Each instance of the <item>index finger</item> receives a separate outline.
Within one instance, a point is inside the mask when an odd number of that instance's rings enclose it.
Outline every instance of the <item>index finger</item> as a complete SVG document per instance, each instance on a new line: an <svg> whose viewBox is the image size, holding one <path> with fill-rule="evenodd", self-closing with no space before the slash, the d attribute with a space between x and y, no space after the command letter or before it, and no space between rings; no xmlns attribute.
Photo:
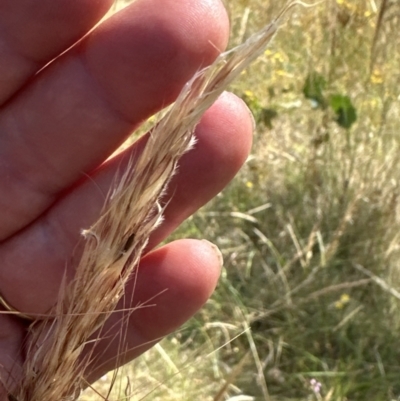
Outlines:
<svg viewBox="0 0 400 401"><path fill-rule="evenodd" d="M77 1L65 0L1 0L0 5L0 105L4 104L19 89L44 65L64 51L90 30L104 15L112 4L113 0L81 0Z"/></svg>

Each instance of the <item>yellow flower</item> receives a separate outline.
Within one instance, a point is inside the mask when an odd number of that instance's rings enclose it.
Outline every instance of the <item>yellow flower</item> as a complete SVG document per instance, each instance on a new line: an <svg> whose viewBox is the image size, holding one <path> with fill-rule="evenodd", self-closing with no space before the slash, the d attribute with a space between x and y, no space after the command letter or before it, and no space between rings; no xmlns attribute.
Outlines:
<svg viewBox="0 0 400 401"><path fill-rule="evenodd" d="M246 187L251 189L251 187L252 189L254 185L251 181L247 181L246 183Z"/></svg>
<svg viewBox="0 0 400 401"><path fill-rule="evenodd" d="M276 61L282 62L284 61L284 57L283 56L280 52L276 52L273 57Z"/></svg>
<svg viewBox="0 0 400 401"><path fill-rule="evenodd" d="M376 84L382 84L383 82L383 75L380 69L375 68L372 73L370 79L371 83Z"/></svg>
<svg viewBox="0 0 400 401"><path fill-rule="evenodd" d="M247 90L243 93L249 98L253 98L255 97L254 93L250 90Z"/></svg>
<svg viewBox="0 0 400 401"><path fill-rule="evenodd" d="M347 294L345 293L341 295L340 300L343 304L347 304L350 300L350 296Z"/></svg>
<svg viewBox="0 0 400 401"><path fill-rule="evenodd" d="M334 304L334 305L336 309L343 309L343 305L344 306L340 301L336 301Z"/></svg>
<svg viewBox="0 0 400 401"><path fill-rule="evenodd" d="M334 303L334 305L336 309L343 309L346 304L350 302L350 296L347 294L345 293L341 295L339 300Z"/></svg>

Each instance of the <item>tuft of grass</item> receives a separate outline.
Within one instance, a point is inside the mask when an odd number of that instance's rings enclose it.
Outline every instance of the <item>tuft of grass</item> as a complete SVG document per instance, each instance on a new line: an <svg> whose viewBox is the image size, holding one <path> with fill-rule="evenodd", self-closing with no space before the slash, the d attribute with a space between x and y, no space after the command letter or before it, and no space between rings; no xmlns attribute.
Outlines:
<svg viewBox="0 0 400 401"><path fill-rule="evenodd" d="M218 198L192 219L189 229L215 241L224 252L226 270L214 299L203 313L203 319L238 324L245 318L250 327L269 392L267 397L257 377L259 371L255 359L235 383L244 393L257 399L296 400L315 399L346 400L392 400L400 396L397 328L399 323L398 300L393 294L398 285L399 229L399 132L398 69L399 55L395 47L399 6L393 3L377 27L381 14L372 2L350 1L327 1L290 19L262 58L252 65L232 89L247 101L258 121L254 150L245 167L235 182ZM233 26L239 36L254 29L266 18L265 7L257 8L258 2L231 2ZM329 104L336 95L348 96L357 113L357 120L349 127L340 126L335 110ZM320 92L327 104L317 104L303 95L308 76L316 73L324 79ZM244 337L234 343L239 349L236 361L249 349L249 340ZM321 393L315 395L309 385L312 378L322 383ZM370 277L380 278L386 284L382 287ZM274 110L275 118L267 120L268 110ZM370 73L371 57L374 57L374 73ZM228 350L220 359L233 358ZM269 9L278 6L278 2L268 2ZM371 46L379 36L374 53Z"/></svg>

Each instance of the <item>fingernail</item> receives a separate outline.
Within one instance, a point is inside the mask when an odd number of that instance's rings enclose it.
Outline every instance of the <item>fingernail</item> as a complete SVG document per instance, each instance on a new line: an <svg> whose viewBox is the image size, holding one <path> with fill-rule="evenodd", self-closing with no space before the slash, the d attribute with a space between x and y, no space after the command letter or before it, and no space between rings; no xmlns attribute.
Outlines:
<svg viewBox="0 0 400 401"><path fill-rule="evenodd" d="M224 263L223 256L221 252L218 247L214 244L207 240L201 240L203 241L209 245L213 250L218 258L220 267L222 267Z"/></svg>
<svg viewBox="0 0 400 401"><path fill-rule="evenodd" d="M255 118L251 110L249 108L250 119L251 117L252 123L252 131L254 135L255 132L257 127Z"/></svg>
<svg viewBox="0 0 400 401"><path fill-rule="evenodd" d="M241 99L248 111L252 124L252 131L254 135L257 126L255 118L250 108L247 104L243 99Z"/></svg>

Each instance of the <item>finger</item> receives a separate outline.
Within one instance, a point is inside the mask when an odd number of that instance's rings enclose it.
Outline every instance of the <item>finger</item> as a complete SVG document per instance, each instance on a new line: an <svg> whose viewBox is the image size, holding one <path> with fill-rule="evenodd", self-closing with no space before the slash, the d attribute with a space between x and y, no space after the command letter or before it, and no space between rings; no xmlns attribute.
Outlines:
<svg viewBox="0 0 400 401"><path fill-rule="evenodd" d="M99 337L99 341L86 349L84 355L91 355L93 362L88 368L88 377L90 382L94 381L108 371L135 358L151 347L163 337L177 329L200 309L208 299L216 287L222 265L222 256L216 247L207 241L189 240L179 240L150 253L142 260L136 274L127 286L125 298L120 303L118 308L122 310L131 309L131 312L115 312L105 326L95 337Z"/></svg>
<svg viewBox="0 0 400 401"><path fill-rule="evenodd" d="M233 94L225 92L204 117L196 129L197 142L195 146L195 150L184 155L178 167L178 174L174 177L169 185L164 201L167 205L164 214L165 222L152 234L147 249L151 249L156 246L162 241L185 220L200 208L212 199L228 185L246 161L251 149L254 127L254 119L244 102Z"/></svg>
<svg viewBox="0 0 400 401"><path fill-rule="evenodd" d="M0 240L5 238L28 224L46 210L60 193L107 158L143 119L174 100L183 85L201 66L210 63L225 46L228 35L228 21L220 0L139 0L105 22L82 43L43 71L24 91L4 108L0 116L0 194L8 194L0 196Z"/></svg>
<svg viewBox="0 0 400 401"><path fill-rule="evenodd" d="M39 69L73 44L91 29L101 18L112 4L112 0L81 0L77 1L65 0L1 0L0 5L0 106L28 81Z"/></svg>
<svg viewBox="0 0 400 401"><path fill-rule="evenodd" d="M22 321L10 315L5 315L0 312L0 400L6 399L7 390L11 391L15 390L17 384L21 376L23 361L23 353L21 345L23 343L26 333L26 327Z"/></svg>
<svg viewBox="0 0 400 401"><path fill-rule="evenodd" d="M137 147L133 147L122 157L107 164L97 175L86 181L60 201L43 217L5 243L0 249L0 280L2 294L14 307L27 313L45 313L56 301L60 284L65 273L72 279L79 256L76 246L80 236L81 229L89 227L98 217L104 202L104 197L113 181L114 176L123 168L122 162L137 154ZM198 208L211 199L225 187L244 162L250 150L252 129L252 122L248 109L241 100L226 93L209 109L196 129L198 141L194 149L182 158L177 174L172 181L165 199L169 203L165 212L166 218L163 224L154 234L151 244L155 245Z"/></svg>

